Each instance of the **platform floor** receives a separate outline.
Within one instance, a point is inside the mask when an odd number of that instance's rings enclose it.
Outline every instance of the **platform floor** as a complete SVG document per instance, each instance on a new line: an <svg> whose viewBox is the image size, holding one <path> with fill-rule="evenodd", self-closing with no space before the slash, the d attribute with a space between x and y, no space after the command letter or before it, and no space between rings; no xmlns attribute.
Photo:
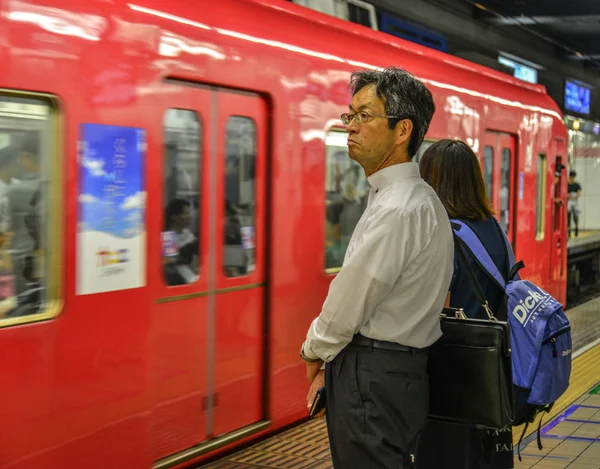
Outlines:
<svg viewBox="0 0 600 469"><path fill-rule="evenodd" d="M521 463L515 456L515 469L535 468L540 469L600 469L600 463L600 384L600 343L574 359L570 387L556 404L550 416L544 416L544 424L541 431L543 448L540 452L537 446L536 436L537 424L529 426L532 432L521 444ZM515 449L523 427L518 427L513 430L513 441Z"/></svg>
<svg viewBox="0 0 600 469"><path fill-rule="evenodd" d="M600 298L597 298L568 310L566 313L571 324L572 330L573 349L575 352L574 357L582 353L600 343Z"/></svg>
<svg viewBox="0 0 600 469"><path fill-rule="evenodd" d="M588 244L600 240L600 231L583 231L575 238L573 234L568 240L567 244L568 248L572 248L578 246Z"/></svg>
<svg viewBox="0 0 600 469"><path fill-rule="evenodd" d="M570 239L574 240L577 239L589 237L589 236L600 235L600 230L589 230L585 231L580 231L578 235L578 237L574 237L573 233L572 236Z"/></svg>
<svg viewBox="0 0 600 469"><path fill-rule="evenodd" d="M574 469L600 469L600 381L596 386L583 395L542 429L541 438L543 449L539 451L535 437L521 452L522 461L516 460L515 469L561 469L565 468Z"/></svg>
<svg viewBox="0 0 600 469"><path fill-rule="evenodd" d="M600 469L600 298L567 311L573 330L573 344L574 354L571 380L569 389L556 403L552 412L543 416L542 437L543 450L538 450L535 436L537 421L529 427L528 434L521 444L522 462L515 457L515 469L534 469ZM253 469L266 468L289 469L333 469L324 419L309 421L239 452L227 455L223 459L204 465L200 469ZM516 448L523 427L515 427L513 431L513 442Z"/></svg>
<svg viewBox="0 0 600 469"><path fill-rule="evenodd" d="M546 468L561 469L565 468L574 469L600 469L600 382L598 385L582 396L551 422L542 429L542 444L543 448L540 452L535 441L531 442L525 449L521 451L522 461L517 460L516 469L527 469L531 468L542 469Z"/></svg>

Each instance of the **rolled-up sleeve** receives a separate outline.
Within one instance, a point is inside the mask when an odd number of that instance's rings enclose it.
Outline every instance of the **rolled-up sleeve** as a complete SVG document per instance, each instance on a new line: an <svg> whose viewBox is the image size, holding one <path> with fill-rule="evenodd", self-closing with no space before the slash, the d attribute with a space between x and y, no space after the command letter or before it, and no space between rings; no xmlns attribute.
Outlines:
<svg viewBox="0 0 600 469"><path fill-rule="evenodd" d="M353 337L371 317L377 307L386 297L397 282L405 267L414 254L412 239L419 234L413 232L412 215L397 208L380 207L366 221L365 233L352 249L335 279L331 283L328 294L320 314L311 324L303 348L304 354L308 357L329 362L351 341Z"/></svg>

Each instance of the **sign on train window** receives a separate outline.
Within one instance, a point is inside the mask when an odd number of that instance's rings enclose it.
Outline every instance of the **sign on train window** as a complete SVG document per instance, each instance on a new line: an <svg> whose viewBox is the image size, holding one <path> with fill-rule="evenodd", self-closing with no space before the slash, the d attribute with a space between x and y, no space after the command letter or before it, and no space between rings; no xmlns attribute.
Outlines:
<svg viewBox="0 0 600 469"><path fill-rule="evenodd" d="M137 288L146 285L146 253L145 204L146 194L144 176L146 145L145 129L99 124L84 123L80 126L77 243L77 260L76 293L82 295Z"/></svg>
<svg viewBox="0 0 600 469"><path fill-rule="evenodd" d="M347 133L332 131L327 134L326 141L325 208L325 238L324 242L325 258L325 270L334 271L341 267L350 238L367 204L370 186L363 170L359 164L349 158L347 144Z"/></svg>
<svg viewBox="0 0 600 469"><path fill-rule="evenodd" d="M226 146L224 168L225 185L224 236L223 268L226 276L231 277L245 276L255 270L256 249L255 242L256 212L256 126L253 120L247 117L231 116L227 122L225 140Z"/></svg>
<svg viewBox="0 0 600 469"><path fill-rule="evenodd" d="M195 111L180 109L169 109L164 116L164 197L163 201L164 215L164 222L161 240L163 279L167 285L172 286L191 284L198 279L201 262L199 253L201 226L200 208L202 147L202 124L199 116Z"/></svg>
<svg viewBox="0 0 600 469"><path fill-rule="evenodd" d="M50 249L58 239L56 214L55 210L60 199L53 164L59 159L55 151L57 141L55 115L50 102L40 98L17 96L0 92L0 317L2 326L51 317L58 313L58 307L52 308L51 301L57 298L57 281L58 249Z"/></svg>

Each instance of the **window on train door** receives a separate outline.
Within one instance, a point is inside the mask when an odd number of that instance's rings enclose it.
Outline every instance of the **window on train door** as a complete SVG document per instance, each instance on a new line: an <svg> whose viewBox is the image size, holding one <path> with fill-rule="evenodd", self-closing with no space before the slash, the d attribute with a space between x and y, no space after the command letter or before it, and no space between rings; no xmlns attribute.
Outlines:
<svg viewBox="0 0 600 469"><path fill-rule="evenodd" d="M168 109L164 117L164 196L163 200L164 216L163 230L161 234L163 277L166 284L170 286L184 285L192 283L198 279L201 263L199 252L201 231L200 220L201 173L202 125L199 115L194 111L182 109Z"/></svg>
<svg viewBox="0 0 600 469"><path fill-rule="evenodd" d="M233 116L228 119L226 130L225 175L225 213L223 267L225 274L229 277L237 277L246 275L254 271L256 254L255 239L256 217L256 162L257 132L255 122L247 117Z"/></svg>
<svg viewBox="0 0 600 469"><path fill-rule="evenodd" d="M359 164L349 158L347 146L347 133L338 131L330 131L326 137L326 146L325 203L325 237L324 241L325 255L325 271L333 272L341 268L347 247L353 232L367 204L370 187L363 170Z"/></svg>
<svg viewBox="0 0 600 469"><path fill-rule="evenodd" d="M55 316L60 308L52 301L57 299L59 271L60 235L57 231L60 224L57 211L60 206L60 190L58 165L54 163L59 159L56 151L58 147L56 113L52 102L41 97L16 95L0 91L0 326L33 321Z"/></svg>
<svg viewBox="0 0 600 469"><path fill-rule="evenodd" d="M500 193L500 206L499 221L505 232L508 233L510 228L511 205L511 151L507 148L503 148L501 156Z"/></svg>
<svg viewBox="0 0 600 469"><path fill-rule="evenodd" d="M491 204L493 204L493 198L492 200L493 192L494 156L494 150L492 146L487 146L484 148L483 165L483 176L488 198Z"/></svg>
<svg viewBox="0 0 600 469"><path fill-rule="evenodd" d="M537 172L536 195L536 239L541 241L544 237L545 231L545 212L546 190L546 154L539 154L537 161Z"/></svg>

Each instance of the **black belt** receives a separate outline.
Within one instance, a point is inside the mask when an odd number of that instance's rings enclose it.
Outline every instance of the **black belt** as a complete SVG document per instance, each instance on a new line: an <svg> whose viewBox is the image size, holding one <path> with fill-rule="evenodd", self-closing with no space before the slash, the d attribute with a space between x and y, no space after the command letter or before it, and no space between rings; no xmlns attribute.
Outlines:
<svg viewBox="0 0 600 469"><path fill-rule="evenodd" d="M364 346L364 347L395 351L409 352L414 354L417 353L427 353L427 348L421 349L402 345L397 343L385 341L378 340L365 337L359 334L356 334L351 342L352 345Z"/></svg>

